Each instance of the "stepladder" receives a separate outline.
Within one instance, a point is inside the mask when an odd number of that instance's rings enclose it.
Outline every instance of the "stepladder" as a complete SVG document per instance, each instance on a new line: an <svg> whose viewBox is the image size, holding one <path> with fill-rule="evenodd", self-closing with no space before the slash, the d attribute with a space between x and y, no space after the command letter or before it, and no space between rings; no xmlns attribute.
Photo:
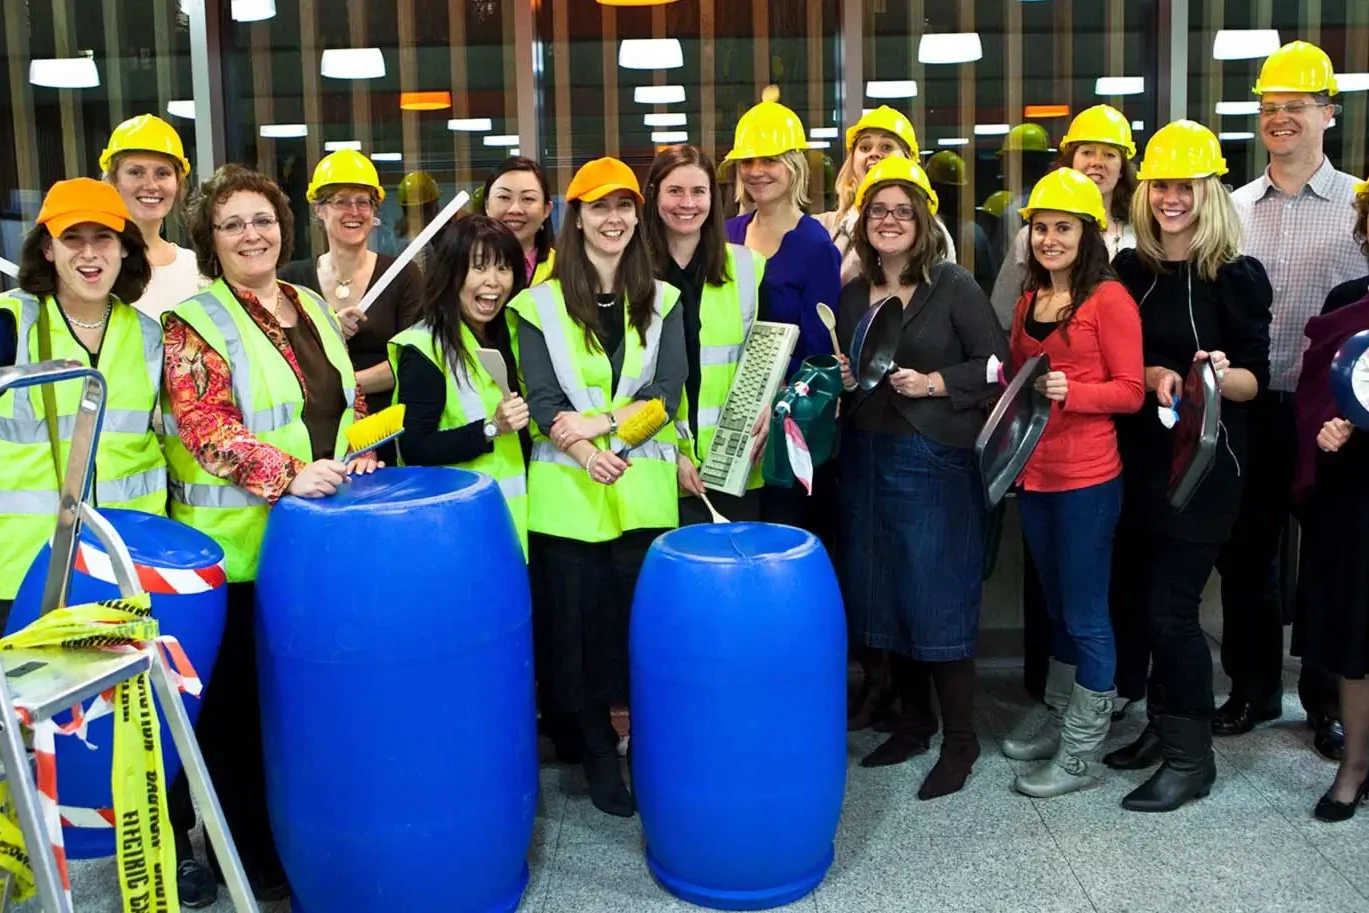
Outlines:
<svg viewBox="0 0 1369 913"><path fill-rule="evenodd" d="M121 684L146 674L165 718L166 726L181 760L189 790L203 821L205 836L220 863L227 890L237 913L259 913L173 674L154 642L119 651L99 648L21 648L0 651L0 753L9 797L32 869L37 902L44 913L73 913L77 908L68 885L64 860L53 850L53 828L60 828L60 819L45 808L25 741L25 729L87 702ZM88 529L108 555L121 596L131 601L146 596L128 549L115 528L90 501L106 397L106 382L101 372L71 359L0 368L0 397L31 397L30 387L50 387L62 383L83 384L65 466L54 465L59 483L56 524L42 594L42 614L66 607L82 528ZM0 894L0 913L11 907L12 880L6 875ZM36 435L46 423L49 437L57 432L58 423L48 414L33 422ZM44 396L45 413L52 412L53 397Z"/></svg>

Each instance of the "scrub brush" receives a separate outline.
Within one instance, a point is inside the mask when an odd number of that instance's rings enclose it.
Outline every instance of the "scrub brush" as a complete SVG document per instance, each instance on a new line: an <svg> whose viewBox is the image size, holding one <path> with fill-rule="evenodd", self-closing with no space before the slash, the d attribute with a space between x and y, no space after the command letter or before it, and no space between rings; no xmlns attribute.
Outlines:
<svg viewBox="0 0 1369 913"><path fill-rule="evenodd" d="M395 404L358 421L347 428L345 433L348 444L348 452L343 462L353 459L360 454L378 447L393 440L404 432L405 404Z"/></svg>
<svg viewBox="0 0 1369 913"><path fill-rule="evenodd" d="M669 419L662 399L652 399L635 414L623 423L617 435L624 445L616 454L620 459L625 459L628 451L639 446L657 434L668 423Z"/></svg>

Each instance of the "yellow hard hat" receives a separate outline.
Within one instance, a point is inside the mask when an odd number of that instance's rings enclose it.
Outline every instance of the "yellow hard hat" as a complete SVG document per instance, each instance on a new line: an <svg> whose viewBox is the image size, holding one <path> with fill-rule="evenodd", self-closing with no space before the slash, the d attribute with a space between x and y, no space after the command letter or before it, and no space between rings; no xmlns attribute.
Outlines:
<svg viewBox="0 0 1369 913"><path fill-rule="evenodd" d="M1013 198L1012 193L1004 188L989 195L978 208L995 217L1001 217L1011 203Z"/></svg>
<svg viewBox="0 0 1369 913"><path fill-rule="evenodd" d="M1298 40L1285 45L1266 58L1252 92L1257 95L1268 93L1300 93L1336 95L1338 88L1330 58L1322 49L1310 43Z"/></svg>
<svg viewBox="0 0 1369 913"><path fill-rule="evenodd" d="M1130 123L1123 113L1105 103L1083 110L1074 118L1060 144L1062 148L1074 143L1106 143L1125 150L1127 159L1133 158L1136 153Z"/></svg>
<svg viewBox="0 0 1369 913"><path fill-rule="evenodd" d="M1369 179L1364 180L1366 181L1358 182L1354 185L1354 193L1357 195L1369 193Z"/></svg>
<svg viewBox="0 0 1369 913"><path fill-rule="evenodd" d="M1177 120L1159 129L1147 142L1138 173L1139 180L1185 180L1224 175L1229 171L1217 136L1205 126L1190 120Z"/></svg>
<svg viewBox="0 0 1369 913"><path fill-rule="evenodd" d="M870 168L858 188L853 205L860 210L867 195L871 194L877 185L893 182L911 183L921 190L927 200L930 213L935 216L939 207L938 196L932 188L926 172L917 161L901 157L890 157L881 160Z"/></svg>
<svg viewBox="0 0 1369 913"><path fill-rule="evenodd" d="M190 164L184 153L183 143L175 129L168 123L155 115L145 114L136 116L121 123L112 131L108 142L99 159L99 166L102 172L110 172L115 155L127 152L149 152L166 156L174 160L179 166L183 177L190 173Z"/></svg>
<svg viewBox="0 0 1369 913"><path fill-rule="evenodd" d="M915 131L910 121L901 113L885 104L863 115L857 123L846 130L846 152L850 153L861 133L868 130L880 130L896 136L907 147L909 157L920 155Z"/></svg>
<svg viewBox="0 0 1369 913"><path fill-rule="evenodd" d="M743 114L736 125L733 147L723 161L779 156L783 152L807 148L807 141L803 126L798 116L791 110L778 102L779 92L776 86L770 86L763 92L762 101Z"/></svg>
<svg viewBox="0 0 1369 913"><path fill-rule="evenodd" d="M1037 182L1030 195L1027 205L1019 210L1020 215L1027 220L1037 211L1058 211L1074 214L1084 218L1092 218L1103 231L1109 222L1101 192L1095 183L1082 173L1071 168L1062 167L1051 172Z"/></svg>
<svg viewBox="0 0 1369 913"><path fill-rule="evenodd" d="M1049 151L1050 140L1049 136L1043 127L1034 123L1023 123L1012 128L1006 135L998 155L1016 151L1023 151L1044 152Z"/></svg>
<svg viewBox="0 0 1369 913"><path fill-rule="evenodd" d="M927 161L926 170L929 179L938 183L956 186L962 186L966 184L965 163L960 155L950 150L942 150L932 155Z"/></svg>
<svg viewBox="0 0 1369 913"><path fill-rule="evenodd" d="M398 188L398 201L400 206L415 206L436 202L440 196L440 190L436 181L429 173L421 171L407 173L402 179Z"/></svg>
<svg viewBox="0 0 1369 913"><path fill-rule="evenodd" d="M366 186L376 191L380 200L384 200L385 194L373 162L366 156L356 150L344 149L326 155L316 166L306 192L306 199L310 202L316 202L320 189L334 185Z"/></svg>

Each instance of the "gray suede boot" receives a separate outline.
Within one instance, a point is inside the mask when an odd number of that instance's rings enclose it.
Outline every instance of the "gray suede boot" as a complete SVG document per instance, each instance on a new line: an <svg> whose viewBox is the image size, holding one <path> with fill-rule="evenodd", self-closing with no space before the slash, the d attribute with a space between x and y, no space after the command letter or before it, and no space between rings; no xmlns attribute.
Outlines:
<svg viewBox="0 0 1369 913"><path fill-rule="evenodd" d="M1063 717L1059 746L1054 756L1028 773L1015 778L1014 786L1017 791L1032 797L1050 798L1097 785L1104 769L1098 759L1111 723L1112 703L1117 691L1093 692L1075 683L1071 699Z"/></svg>
<svg viewBox="0 0 1369 913"><path fill-rule="evenodd" d="M1034 735L1020 739L1010 738L1003 740L1000 746L1002 753L1010 759L1024 761L1047 759L1053 757L1058 747L1062 721L1074 684L1076 667L1051 658L1043 699L1049 708L1049 715Z"/></svg>

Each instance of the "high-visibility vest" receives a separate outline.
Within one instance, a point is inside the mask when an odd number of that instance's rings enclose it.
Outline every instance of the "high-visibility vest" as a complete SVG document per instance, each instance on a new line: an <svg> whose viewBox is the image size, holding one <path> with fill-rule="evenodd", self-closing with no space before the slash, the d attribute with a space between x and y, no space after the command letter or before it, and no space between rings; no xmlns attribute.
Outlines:
<svg viewBox="0 0 1369 913"><path fill-rule="evenodd" d="M98 369L106 380L106 404L96 455L96 471L91 496L96 507L132 509L165 516L167 511L167 469L152 421L161 386L163 350L160 327L133 307L114 298L101 345ZM13 599L33 560L55 529L62 480L54 464L41 386L16 389L0 397L0 565L0 599ZM52 359L72 359L90 366L90 355L69 331L55 298L14 291L0 298L0 307L13 315L17 330L16 365L39 362L39 314L46 308ZM54 399L62 473L66 471L74 425L85 385L70 380L50 387Z"/></svg>
<svg viewBox="0 0 1369 913"><path fill-rule="evenodd" d="M740 361L746 338L756 318L759 290L766 262L764 256L740 245L728 244L726 250L728 275L733 278L721 286L704 284L700 305L699 349L700 353L700 378L697 417L698 428L695 440L682 440L680 447L698 467L707 456ZM680 428L687 428L689 409L687 392L682 397L676 420ZM761 468L755 465L748 480L747 489L763 487Z"/></svg>
<svg viewBox="0 0 1369 913"><path fill-rule="evenodd" d="M221 277L203 292L180 304L171 312L188 324L230 366L233 399L242 416L242 425L259 440L308 463L314 460L309 433L303 419L304 398L300 383L286 359L247 312ZM170 482L170 517L208 534L224 549L227 579L232 582L254 581L269 505L264 499L204 469L180 439L168 398L164 392L162 407ZM339 373L346 403L336 437L334 458L341 459L347 451L345 431L354 421L356 380L340 325L327 304L316 293L296 285L301 319L308 319L318 331L327 360Z"/></svg>
<svg viewBox="0 0 1369 913"><path fill-rule="evenodd" d="M555 261L555 249L549 250L547 258L535 264L533 275L529 283L529 287L541 284L551 277Z"/></svg>
<svg viewBox="0 0 1369 913"><path fill-rule="evenodd" d="M417 324L397 334L388 344L389 362L396 381L395 403L404 403L399 378L400 349L407 346L424 356L441 371L446 381L445 403L438 425L439 432L459 428L475 421L491 421L503 397L502 391L473 355L479 343L463 321L460 327L464 351L469 355L465 364L454 368L445 359L430 327L425 323ZM508 506L526 556L527 552L527 485L526 468L518 434L500 434L495 440L493 452L454 466L489 475L497 482ZM399 463L404 466L401 446Z"/></svg>
<svg viewBox="0 0 1369 913"><path fill-rule="evenodd" d="M529 531L589 542L609 541L632 529L677 527L678 523L676 427L670 422L653 438L627 452L632 464L613 485L597 484L574 458L556 448L534 421L531 426L533 445L528 475ZM677 304L680 292L665 283L656 281L652 316L644 345L628 321L628 308L624 306L624 359L616 392L612 390L612 369L608 353L587 347L582 327L568 315L559 279L554 279L519 293L507 306L542 333L561 388L577 412L594 415L616 410L633 402L636 392L654 381L663 319ZM596 446L617 451L624 446L618 436L596 438Z"/></svg>

